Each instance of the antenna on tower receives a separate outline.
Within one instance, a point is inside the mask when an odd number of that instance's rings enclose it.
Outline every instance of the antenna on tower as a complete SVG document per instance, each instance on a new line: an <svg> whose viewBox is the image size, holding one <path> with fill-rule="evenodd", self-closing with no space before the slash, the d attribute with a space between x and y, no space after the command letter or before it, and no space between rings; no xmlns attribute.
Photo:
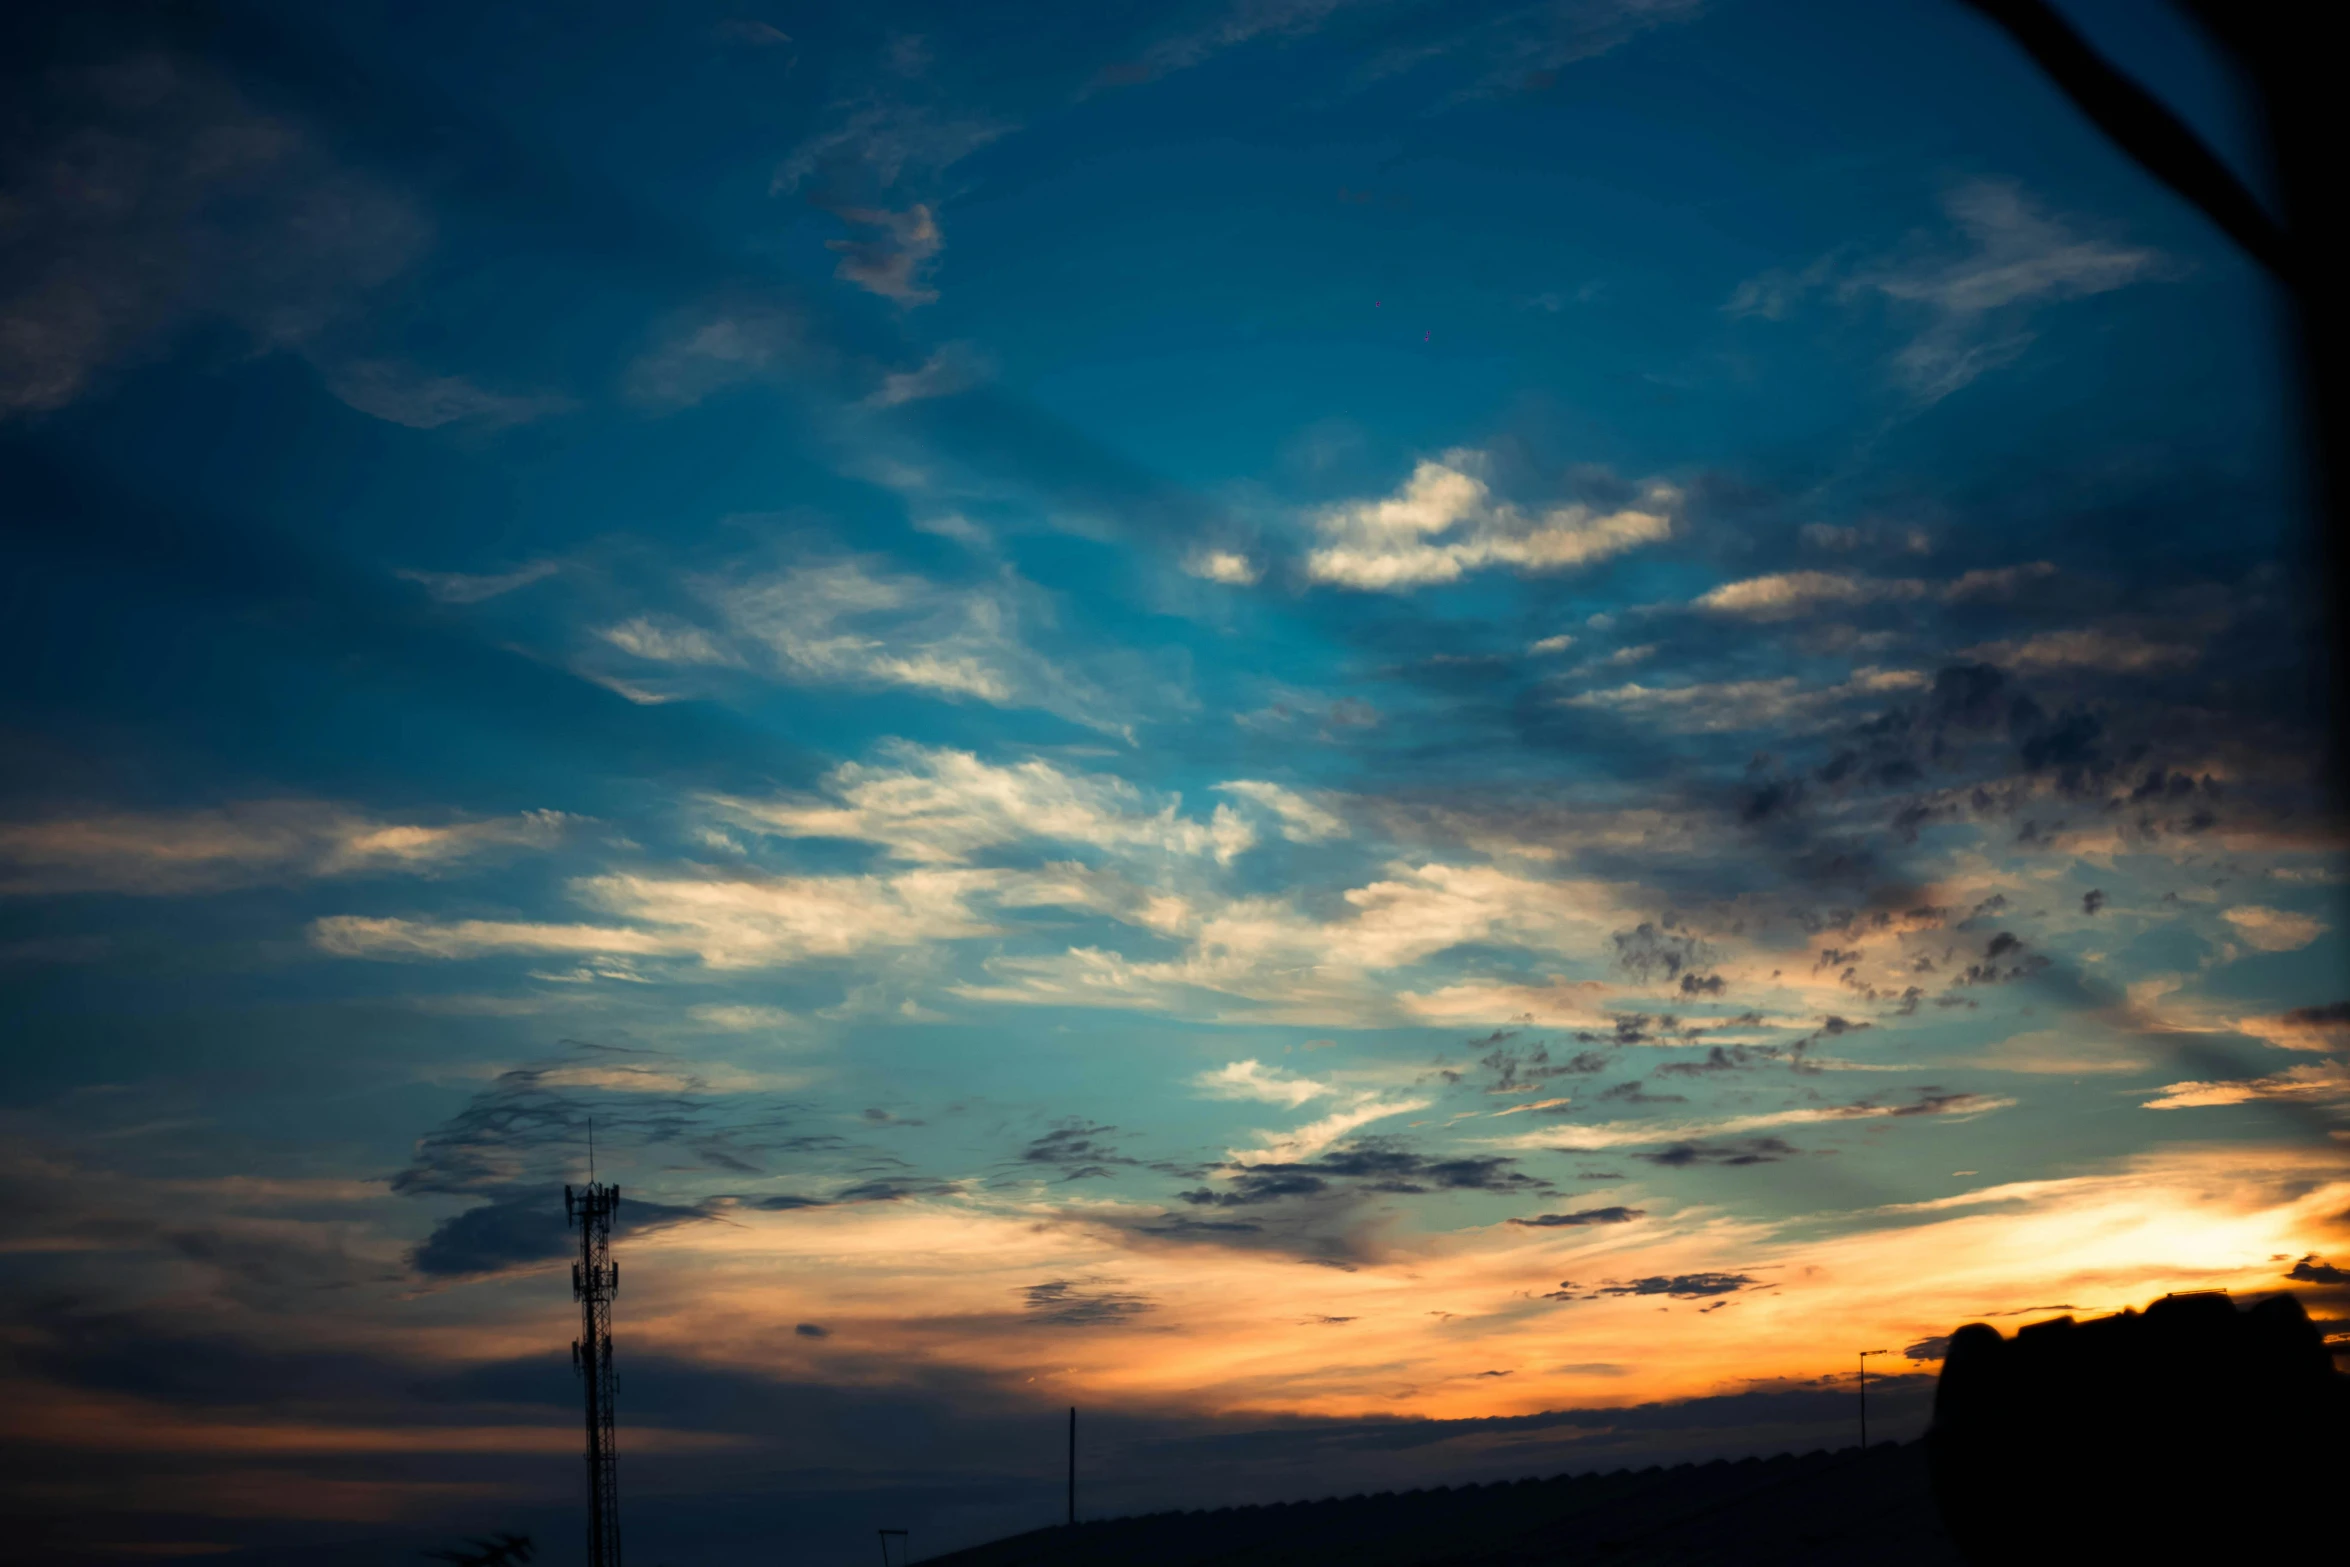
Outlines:
<svg viewBox="0 0 2350 1567"><path fill-rule="evenodd" d="M580 1254L572 1273L575 1299L582 1305L582 1333L573 1346L574 1366L583 1378L588 1489L588 1567L622 1567L618 1509L611 1325L611 1302L617 1288L617 1267L610 1259L610 1226L620 1198L617 1185L599 1185L594 1179L592 1118L589 1123L589 1182L584 1190L564 1189L567 1222L580 1228Z"/></svg>

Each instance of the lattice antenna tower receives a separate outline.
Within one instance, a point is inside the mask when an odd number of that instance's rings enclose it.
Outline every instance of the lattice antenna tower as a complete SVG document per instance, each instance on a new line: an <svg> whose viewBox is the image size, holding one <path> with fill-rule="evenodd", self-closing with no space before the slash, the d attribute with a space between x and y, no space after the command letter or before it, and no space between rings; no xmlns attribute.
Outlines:
<svg viewBox="0 0 2350 1567"><path fill-rule="evenodd" d="M619 1200L618 1186L595 1182L592 1122L589 1127L589 1182L584 1189L564 1188L567 1223L580 1231L580 1254L573 1266L574 1294L582 1309L581 1337L573 1344L574 1366L584 1385L588 1515L588 1567L622 1567L618 1505L611 1321L612 1298L617 1289L617 1265L610 1260L610 1228Z"/></svg>

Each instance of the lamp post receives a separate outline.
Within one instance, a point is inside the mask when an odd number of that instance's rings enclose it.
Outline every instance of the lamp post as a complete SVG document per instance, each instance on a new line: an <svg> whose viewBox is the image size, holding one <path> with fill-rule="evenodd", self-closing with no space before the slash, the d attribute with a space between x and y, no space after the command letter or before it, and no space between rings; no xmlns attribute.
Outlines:
<svg viewBox="0 0 2350 1567"><path fill-rule="evenodd" d="M1865 1453L1868 1443L1866 1399L1866 1359L1873 1355L1884 1355L1887 1351L1880 1349L1859 1352L1860 1441L1861 1450Z"/></svg>

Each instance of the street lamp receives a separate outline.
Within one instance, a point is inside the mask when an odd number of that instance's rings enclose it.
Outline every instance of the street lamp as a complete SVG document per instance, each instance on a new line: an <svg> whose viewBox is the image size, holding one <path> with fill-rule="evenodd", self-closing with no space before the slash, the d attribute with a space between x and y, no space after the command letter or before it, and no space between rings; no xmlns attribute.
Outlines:
<svg viewBox="0 0 2350 1567"><path fill-rule="evenodd" d="M1866 1397L1866 1359L1871 1356L1887 1354L1887 1350L1880 1349L1859 1352L1860 1439L1860 1445L1864 1454L1868 1444Z"/></svg>

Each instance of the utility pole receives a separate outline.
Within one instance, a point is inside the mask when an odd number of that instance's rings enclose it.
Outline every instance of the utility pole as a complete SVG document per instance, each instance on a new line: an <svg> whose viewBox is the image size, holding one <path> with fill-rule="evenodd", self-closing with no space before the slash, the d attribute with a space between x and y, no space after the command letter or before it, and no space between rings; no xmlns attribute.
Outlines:
<svg viewBox="0 0 2350 1567"><path fill-rule="evenodd" d="M891 1538L896 1537L900 1542L898 1567L910 1562L910 1538L907 1530L884 1528L877 1530L880 1542L884 1567L891 1567L889 1544Z"/></svg>
<svg viewBox="0 0 2350 1567"><path fill-rule="evenodd" d="M595 1183L591 1122L589 1182L584 1190L564 1189L567 1226L576 1224L580 1232L580 1257L573 1267L574 1296L582 1308L581 1337L573 1345L574 1366L584 1383L588 1516L588 1567L622 1567L618 1510L611 1326L611 1302L617 1288L617 1268L609 1256L610 1228L619 1200L618 1186Z"/></svg>
<svg viewBox="0 0 2350 1567"><path fill-rule="evenodd" d="M1884 1349L1859 1352L1860 1445L1864 1454L1868 1446L1866 1395L1866 1360L1869 1356L1886 1354Z"/></svg>
<svg viewBox="0 0 2350 1567"><path fill-rule="evenodd" d="M1077 1520L1075 1504L1076 1492L1076 1432L1077 1410L1073 1405L1069 1410L1067 1449L1067 1524L1073 1528Z"/></svg>

